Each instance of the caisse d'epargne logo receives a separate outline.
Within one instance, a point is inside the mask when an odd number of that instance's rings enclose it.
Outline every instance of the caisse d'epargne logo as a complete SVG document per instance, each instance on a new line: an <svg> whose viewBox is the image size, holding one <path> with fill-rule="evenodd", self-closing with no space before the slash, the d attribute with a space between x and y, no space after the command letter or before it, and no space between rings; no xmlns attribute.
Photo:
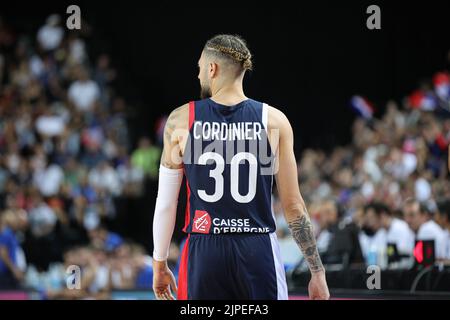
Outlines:
<svg viewBox="0 0 450 320"><path fill-rule="evenodd" d="M193 221L193 223L192 232L203 233L207 234L210 230L211 224L211 219L207 211L197 210L196 209Z"/></svg>

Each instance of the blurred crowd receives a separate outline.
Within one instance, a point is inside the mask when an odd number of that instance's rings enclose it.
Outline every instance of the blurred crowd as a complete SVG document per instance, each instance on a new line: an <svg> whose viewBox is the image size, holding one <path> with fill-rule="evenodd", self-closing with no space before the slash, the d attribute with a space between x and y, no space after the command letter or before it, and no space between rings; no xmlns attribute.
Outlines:
<svg viewBox="0 0 450 320"><path fill-rule="evenodd" d="M356 265L377 264L383 268L410 268L414 262L413 251L417 240L434 240L435 258L446 263L450 262L450 186L448 162L448 151L450 139L450 79L448 71L436 73L435 92L431 81L423 86L427 91L417 91L403 101L400 106L392 100L387 103L384 114L378 119L370 115L358 117L353 123L352 132L353 141L350 145L336 147L328 153L322 150L304 150L298 164L298 176L302 194L309 207L309 212L316 227L318 247L325 263L341 267ZM274 208L279 218L279 235L282 252L288 268L292 268L299 263L298 250L290 237L286 224L283 220L281 206L276 196ZM392 264L389 257L393 250L397 258Z"/></svg>
<svg viewBox="0 0 450 320"><path fill-rule="evenodd" d="M60 17L52 14L34 35L18 35L0 19L0 288L28 287L38 290L44 298L108 298L113 289L150 289L152 276L151 259L144 247L115 233L107 226L117 215L115 201L116 197L138 197L142 195L145 179L157 179L161 149L146 137L140 138L134 151L130 140L126 101L115 93L113 84L117 75L107 54L97 56L94 63L90 60L85 39L89 37L89 28L68 32L61 26ZM409 269L416 240L434 240L436 258L441 261L450 260L450 183L447 165L450 136L450 113L439 107L431 108L428 98L432 85L431 83L400 106L395 101L389 101L381 117L357 118L352 127L353 141L349 145L336 147L330 152L308 149L303 152L298 163L298 180L315 227L318 247L324 262L328 267L375 264L385 267L394 267L386 256L394 244L398 257L395 267ZM274 209L277 219L279 241L286 269L291 269L301 263L300 251L290 235L277 194L274 194ZM72 286L79 280L82 290L68 290L67 268L74 265L79 266L82 277L78 279L76 269L70 279ZM176 273L180 250L174 242L170 251L169 263ZM450 94L442 90L442 84L438 96L441 104ZM163 119L157 132L159 146L164 123ZM441 79L449 72L440 72Z"/></svg>
<svg viewBox="0 0 450 320"><path fill-rule="evenodd" d="M75 264L82 266L83 280L89 289L82 294L97 294L115 288L149 287L151 282L149 257L142 246L122 238L107 227L117 214L115 199L119 197L138 197L142 195L145 179L156 179L161 148L152 145L150 138L142 137L133 151L127 120L127 106L125 100L116 94L113 83L117 75L107 54L100 54L91 61L86 43L90 36L90 28L85 23L80 31L67 31L58 15L50 15L35 34L18 34L0 17L0 288L24 286L40 290L51 297L67 294L62 283L66 276L64 266Z"/></svg>

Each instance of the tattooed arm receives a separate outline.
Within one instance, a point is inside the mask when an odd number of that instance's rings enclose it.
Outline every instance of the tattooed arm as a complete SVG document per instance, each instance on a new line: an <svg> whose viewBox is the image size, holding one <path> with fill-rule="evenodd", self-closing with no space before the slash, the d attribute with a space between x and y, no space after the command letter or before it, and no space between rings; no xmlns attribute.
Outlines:
<svg viewBox="0 0 450 320"><path fill-rule="evenodd" d="M287 222L292 233L292 236L299 246L305 258L308 263L311 273L315 273L324 271L324 268L317 250L316 243L311 222L308 214L305 208L303 214Z"/></svg>
<svg viewBox="0 0 450 320"><path fill-rule="evenodd" d="M171 112L166 122L164 133L164 144L161 159L161 165L168 168L173 169L182 168L182 150L186 144L188 133L189 104L186 104L177 108Z"/></svg>
<svg viewBox="0 0 450 320"><path fill-rule="evenodd" d="M293 150L293 133L291 125L285 115L277 109L270 107L268 117L269 136L272 150L276 150L278 162L276 166L276 177L277 187L285 216L294 239L301 250L309 266L312 276L309 286L310 297L314 299L328 299L329 295L325 277L325 271L318 252L311 222L303 199L300 192L298 182L297 164ZM274 139L274 135L278 135L278 139Z"/></svg>

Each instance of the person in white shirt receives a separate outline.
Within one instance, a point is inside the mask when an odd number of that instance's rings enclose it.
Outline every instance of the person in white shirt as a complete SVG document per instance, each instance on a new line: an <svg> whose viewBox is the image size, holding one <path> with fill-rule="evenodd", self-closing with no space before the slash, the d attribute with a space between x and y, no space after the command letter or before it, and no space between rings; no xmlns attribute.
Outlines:
<svg viewBox="0 0 450 320"><path fill-rule="evenodd" d="M120 179L118 174L114 168L106 161L102 161L94 168L89 172L89 177L88 177L90 185L101 190L106 190L112 194L116 196L120 195L122 187Z"/></svg>
<svg viewBox="0 0 450 320"><path fill-rule="evenodd" d="M69 99L75 106L77 110L83 112L92 111L101 94L100 89L97 83L89 78L89 73L83 68L81 67L77 70L78 74L78 80L71 84L68 90L68 95Z"/></svg>
<svg viewBox="0 0 450 320"><path fill-rule="evenodd" d="M418 201L412 198L410 198L405 201L403 208L403 213L405 221L406 221L415 234L415 240L434 240L435 246L435 255L437 259L443 259L446 254L446 235L444 231L432 218L432 213L425 205L421 205Z"/></svg>
<svg viewBox="0 0 450 320"><path fill-rule="evenodd" d="M43 196L48 197L53 196L59 193L62 184L64 179L64 173L61 167L57 164L48 162L47 166L34 172L33 179L34 184L38 189Z"/></svg>
<svg viewBox="0 0 450 320"><path fill-rule="evenodd" d="M436 214L436 219L437 223L441 226L444 231L445 237L445 241L446 247L444 259L449 263L450 263L450 200L446 199L445 200L438 202L438 210Z"/></svg>
<svg viewBox="0 0 450 320"><path fill-rule="evenodd" d="M380 211L378 205L374 203L370 203L364 207L364 211L363 222L361 230L362 230L359 235L359 240L363 256L368 260L369 252L372 251L378 252L385 251L387 247L387 235L386 231L383 227L380 216Z"/></svg>
<svg viewBox="0 0 450 320"><path fill-rule="evenodd" d="M45 113L39 116L36 120L35 127L37 132L42 135L48 137L58 136L62 135L65 129L66 124L63 116L59 115L55 112L48 109Z"/></svg>
<svg viewBox="0 0 450 320"><path fill-rule="evenodd" d="M382 203L376 203L372 205L375 214L379 216L382 228L386 230L386 238L387 244L395 244L400 255L412 255L414 247L414 234L405 221L397 218L393 216L392 212L388 206Z"/></svg>
<svg viewBox="0 0 450 320"><path fill-rule="evenodd" d="M64 36L64 31L60 24L60 19L59 15L53 14L47 18L45 25L40 28L37 34L37 39L41 48L47 51L56 50L54 49L58 48L62 41Z"/></svg>

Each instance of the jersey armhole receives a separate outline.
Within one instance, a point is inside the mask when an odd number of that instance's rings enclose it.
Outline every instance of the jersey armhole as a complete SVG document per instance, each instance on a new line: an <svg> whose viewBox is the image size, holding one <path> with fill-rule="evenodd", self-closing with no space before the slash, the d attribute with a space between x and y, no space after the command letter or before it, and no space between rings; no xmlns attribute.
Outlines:
<svg viewBox="0 0 450 320"><path fill-rule="evenodd" d="M193 124L195 119L195 103L194 101L190 101L189 104L189 130L191 130Z"/></svg>
<svg viewBox="0 0 450 320"><path fill-rule="evenodd" d="M269 105L267 103L263 103L262 106L262 118L261 120L264 128L266 132L266 137L267 135L268 142L272 150L274 158L277 159L278 143L275 149L273 149L273 147L269 138L268 118Z"/></svg>
<svg viewBox="0 0 450 320"><path fill-rule="evenodd" d="M263 103L262 108L262 123L267 133L268 133L268 105L265 103Z"/></svg>

